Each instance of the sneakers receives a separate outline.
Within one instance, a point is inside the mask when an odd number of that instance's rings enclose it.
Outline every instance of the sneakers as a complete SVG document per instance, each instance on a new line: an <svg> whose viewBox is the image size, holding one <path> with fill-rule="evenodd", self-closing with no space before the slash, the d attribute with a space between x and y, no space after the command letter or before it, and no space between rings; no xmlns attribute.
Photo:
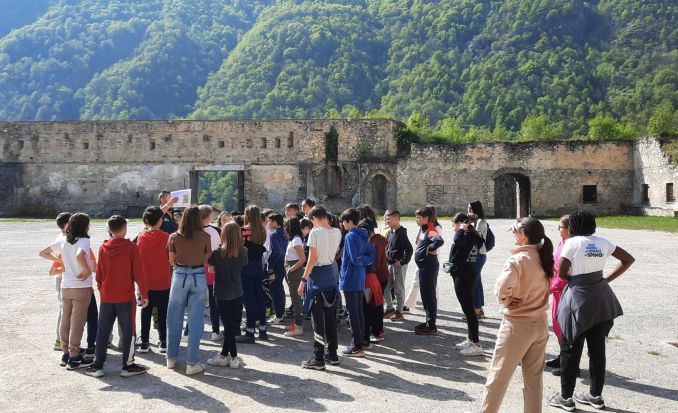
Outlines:
<svg viewBox="0 0 678 413"><path fill-rule="evenodd" d="M310 359L306 361L301 363L302 368L318 370L325 370L325 364L324 360L320 360L315 357L316 356L311 356L311 358Z"/></svg>
<svg viewBox="0 0 678 413"><path fill-rule="evenodd" d="M147 343L142 343L137 351L140 353L147 353L149 352L150 344L146 342Z"/></svg>
<svg viewBox="0 0 678 413"><path fill-rule="evenodd" d="M604 399L603 401L602 396L593 396L589 393L575 393L573 397L576 402L589 405L597 409L603 409L605 406Z"/></svg>
<svg viewBox="0 0 678 413"><path fill-rule="evenodd" d="M424 335L428 336L437 335L437 328L434 326L429 326L428 324L424 323L423 327L419 328L415 328L415 334L418 335Z"/></svg>
<svg viewBox="0 0 678 413"><path fill-rule="evenodd" d="M569 412L575 411L576 406L572 398L565 399L559 394L555 394L549 397L547 402L551 406L555 407L560 408Z"/></svg>
<svg viewBox="0 0 678 413"><path fill-rule="evenodd" d="M485 355L484 354L481 344L475 344L471 343L465 348L461 350L460 349L460 354L465 357L481 356Z"/></svg>
<svg viewBox="0 0 678 413"><path fill-rule="evenodd" d="M93 346L91 347L87 347L84 353L85 357L94 358L95 356L95 347Z"/></svg>
<svg viewBox="0 0 678 413"><path fill-rule="evenodd" d="M229 357L227 356L223 356L219 353L218 353L213 357L208 359L207 362L208 365L216 366L225 367L229 366Z"/></svg>
<svg viewBox="0 0 678 413"><path fill-rule="evenodd" d="M396 311L392 317L389 319L392 321L404 321L405 319L405 318L402 312L400 312Z"/></svg>
<svg viewBox="0 0 678 413"><path fill-rule="evenodd" d="M61 358L60 365L61 367L65 367L68 365L69 357L68 353L64 354L63 354Z"/></svg>
<svg viewBox="0 0 678 413"><path fill-rule="evenodd" d="M167 358L166 363L166 367L169 369L174 369L176 366L176 359L172 358Z"/></svg>
<svg viewBox="0 0 678 413"><path fill-rule="evenodd" d="M259 340L268 340L268 338L267 331L264 329L259 329L259 333L258 336Z"/></svg>
<svg viewBox="0 0 678 413"><path fill-rule="evenodd" d="M385 319L392 317L394 314L395 316L396 310L392 308L385 311L383 317Z"/></svg>
<svg viewBox="0 0 678 413"><path fill-rule="evenodd" d="M406 306L404 306L402 310L403 313L410 313L410 308Z"/></svg>
<svg viewBox="0 0 678 413"><path fill-rule="evenodd" d="M385 340L385 336L383 331L380 332L376 334L372 334L369 341L376 343L381 342Z"/></svg>
<svg viewBox="0 0 678 413"><path fill-rule="evenodd" d="M183 342L187 343L188 341L188 335L186 334L187 335L182 335L181 340L181 342Z"/></svg>
<svg viewBox="0 0 678 413"><path fill-rule="evenodd" d="M55 343L54 344L53 349L56 351L62 351L62 348L61 343L59 339L56 339Z"/></svg>
<svg viewBox="0 0 678 413"><path fill-rule="evenodd" d="M144 367L133 363L123 367L123 368L121 372L121 377L129 377L139 375L147 372L147 368Z"/></svg>
<svg viewBox="0 0 678 413"><path fill-rule="evenodd" d="M211 335L211 341L218 341L223 340L224 337L222 332L215 333L213 332Z"/></svg>
<svg viewBox="0 0 678 413"><path fill-rule="evenodd" d="M342 355L348 357L364 357L365 355L364 347L357 348L357 347L352 346L348 346L342 351Z"/></svg>
<svg viewBox="0 0 678 413"><path fill-rule="evenodd" d="M554 376L560 377L562 373L562 372L561 368L557 368L551 371ZM581 377L581 371L578 367L576 374L577 377Z"/></svg>
<svg viewBox="0 0 678 413"><path fill-rule="evenodd" d="M198 363L194 364L187 364L186 369L186 375L193 375L204 372L205 370L205 365L204 367L201 363Z"/></svg>
<svg viewBox="0 0 678 413"><path fill-rule="evenodd" d="M421 329L425 327L427 327L427 323L425 322L423 323L421 323L415 326L414 329L417 330Z"/></svg>
<svg viewBox="0 0 678 413"><path fill-rule="evenodd" d="M167 351L167 346L166 342L159 341L157 345L161 354L165 354Z"/></svg>
<svg viewBox="0 0 678 413"><path fill-rule="evenodd" d="M85 371L85 374L92 377L99 378L97 377L102 377L104 374L103 369L98 367L93 366L89 366Z"/></svg>
<svg viewBox="0 0 678 413"><path fill-rule="evenodd" d="M455 348L461 350L467 348L470 344L471 346L471 341L467 338L465 340L455 345Z"/></svg>
<svg viewBox="0 0 678 413"><path fill-rule="evenodd" d="M275 316L271 317L267 320L269 324L276 325L284 324L285 319L283 318L285 317L278 317Z"/></svg>
<svg viewBox="0 0 678 413"><path fill-rule="evenodd" d="M324 356L324 361L329 364L332 365L337 365L339 364L339 360L338 355L335 354L333 355L329 353L325 353Z"/></svg>
<svg viewBox="0 0 678 413"><path fill-rule="evenodd" d="M253 332L248 332L244 335L234 337L237 343L253 344L255 343L255 339L254 334Z"/></svg>
<svg viewBox="0 0 678 413"><path fill-rule="evenodd" d="M80 368L88 367L93 364L94 359L90 358L86 358L81 355L79 355L76 357L69 358L67 368L69 370L74 370Z"/></svg>
<svg viewBox="0 0 678 413"><path fill-rule="evenodd" d="M285 332L284 335L286 337L303 336L304 332L303 326L297 326L296 324L292 323L290 327L289 331Z"/></svg>
<svg viewBox="0 0 678 413"><path fill-rule="evenodd" d="M364 348L365 350L369 350L373 349L374 344L368 340L366 340L365 343Z"/></svg>
<svg viewBox="0 0 678 413"><path fill-rule="evenodd" d="M231 368L236 369L244 365L243 360L238 356L237 356L229 359L228 366Z"/></svg>
<svg viewBox="0 0 678 413"><path fill-rule="evenodd" d="M560 368L560 358L558 357L554 359L546 362L545 365L550 368Z"/></svg>

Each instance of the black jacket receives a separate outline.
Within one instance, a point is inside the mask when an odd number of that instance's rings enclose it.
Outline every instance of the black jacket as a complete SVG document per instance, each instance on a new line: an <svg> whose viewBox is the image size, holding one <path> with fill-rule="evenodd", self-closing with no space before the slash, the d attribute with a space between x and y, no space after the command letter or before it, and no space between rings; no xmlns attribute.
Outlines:
<svg viewBox="0 0 678 413"><path fill-rule="evenodd" d="M413 247L407 236L407 229L402 226L395 230L389 230L387 238L386 257L388 264L392 264L396 261L400 261L401 265L407 265L411 259L413 252Z"/></svg>

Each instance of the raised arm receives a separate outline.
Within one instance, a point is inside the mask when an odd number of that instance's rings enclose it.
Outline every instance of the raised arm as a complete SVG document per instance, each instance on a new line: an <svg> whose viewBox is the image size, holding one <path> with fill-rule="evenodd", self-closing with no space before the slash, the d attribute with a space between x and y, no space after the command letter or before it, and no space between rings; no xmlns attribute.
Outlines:
<svg viewBox="0 0 678 413"><path fill-rule="evenodd" d="M620 247L616 247L611 255L620 261L616 268L605 278L608 283L612 281L628 270L629 267L635 262L635 258L626 251Z"/></svg>

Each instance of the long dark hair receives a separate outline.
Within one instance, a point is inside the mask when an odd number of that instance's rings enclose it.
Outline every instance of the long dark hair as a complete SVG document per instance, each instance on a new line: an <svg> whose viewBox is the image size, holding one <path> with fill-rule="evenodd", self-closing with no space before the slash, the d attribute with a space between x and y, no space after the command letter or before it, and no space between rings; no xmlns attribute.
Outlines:
<svg viewBox="0 0 678 413"><path fill-rule="evenodd" d="M289 241L293 240L296 235L301 239L303 239L303 234L301 228L301 220L297 217L291 217L285 222L284 227L285 232Z"/></svg>
<svg viewBox="0 0 678 413"><path fill-rule="evenodd" d="M249 227L251 234L249 237L249 241L253 242L254 244L263 245L266 241L266 231L263 225L262 217L259 208L255 205L250 205L245 209L244 220L245 227Z"/></svg>
<svg viewBox="0 0 678 413"><path fill-rule="evenodd" d="M569 215L569 232L571 237L578 236L587 235L591 235L595 233L596 229L596 225L595 216L591 213L587 211L577 211Z"/></svg>
<svg viewBox="0 0 678 413"><path fill-rule="evenodd" d="M196 232L202 232L203 230L200 211L199 207L195 205L191 205L184 210L182 216L180 223L179 222L178 234L190 240Z"/></svg>
<svg viewBox="0 0 678 413"><path fill-rule="evenodd" d="M538 250L540 259L541 265L546 274L547 278L550 280L554 274L554 269L553 244L550 239L546 236L544 228L541 222L537 219L530 217L518 219L524 233L528 239L528 243L534 245L540 245Z"/></svg>
<svg viewBox="0 0 678 413"><path fill-rule="evenodd" d="M486 218L482 204L479 200L476 200L469 203L469 206L473 213L478 216L478 218L482 219L486 219Z"/></svg>
<svg viewBox="0 0 678 413"><path fill-rule="evenodd" d="M88 230L90 222L90 219L88 215L84 213L74 213L69 219L67 233L66 231L67 242L71 244L75 244L79 238L89 238Z"/></svg>

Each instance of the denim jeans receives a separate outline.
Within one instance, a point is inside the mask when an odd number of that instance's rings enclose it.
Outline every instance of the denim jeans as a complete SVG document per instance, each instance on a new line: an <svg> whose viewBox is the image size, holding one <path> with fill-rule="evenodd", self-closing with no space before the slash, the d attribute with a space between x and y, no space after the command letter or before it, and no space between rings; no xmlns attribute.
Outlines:
<svg viewBox="0 0 678 413"><path fill-rule="evenodd" d="M361 348L364 346L363 339L365 324L363 304L364 300L364 294L362 289L358 291L344 291L344 295L346 303L346 310L347 310L351 326L352 336L352 346L356 348Z"/></svg>
<svg viewBox="0 0 678 413"><path fill-rule="evenodd" d="M480 309L485 305L484 298L484 294L482 282L481 277L481 272L483 267L486 262L487 256L481 254L476 257L475 267L476 277L474 292L474 304L476 309Z"/></svg>
<svg viewBox="0 0 678 413"><path fill-rule="evenodd" d="M167 359L175 359L178 355L183 323L184 311L188 308L188 322L189 330L186 360L187 364L195 364L199 362L199 345L204 329L204 305L207 288L206 279L203 267L193 269L184 267L176 267L173 274L169 300L167 319Z"/></svg>

